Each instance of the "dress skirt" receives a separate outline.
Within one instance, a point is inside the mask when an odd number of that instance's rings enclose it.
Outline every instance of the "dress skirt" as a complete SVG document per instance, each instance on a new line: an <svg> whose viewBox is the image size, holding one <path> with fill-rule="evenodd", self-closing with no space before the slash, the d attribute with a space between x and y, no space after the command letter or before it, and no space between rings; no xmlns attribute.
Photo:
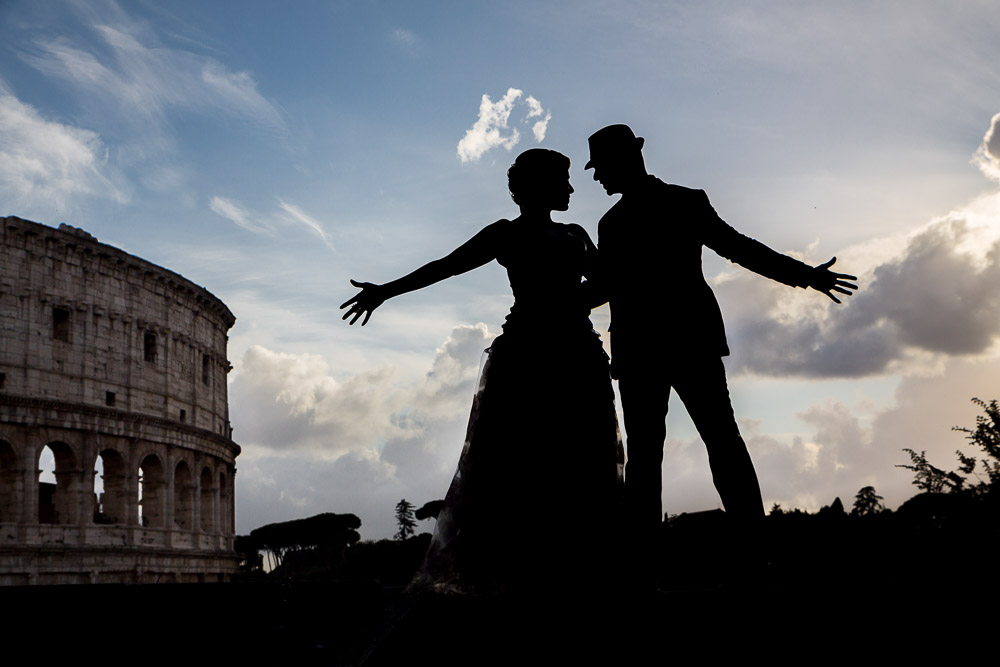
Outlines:
<svg viewBox="0 0 1000 667"><path fill-rule="evenodd" d="M532 335L503 333L487 351L459 464L440 513L428 553L411 589L486 594L578 586L608 586L617 575L623 489L623 455L607 358L597 333L591 330L566 339L535 330Z"/></svg>

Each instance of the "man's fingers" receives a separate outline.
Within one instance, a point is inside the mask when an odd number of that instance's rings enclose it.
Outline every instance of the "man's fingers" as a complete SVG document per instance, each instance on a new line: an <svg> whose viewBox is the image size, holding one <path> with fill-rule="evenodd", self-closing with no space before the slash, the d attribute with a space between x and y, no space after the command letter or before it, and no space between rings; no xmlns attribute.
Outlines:
<svg viewBox="0 0 1000 667"><path fill-rule="evenodd" d="M362 322L362 326L366 325L370 318L372 311L370 310L366 312L364 319Z"/></svg>
<svg viewBox="0 0 1000 667"><path fill-rule="evenodd" d="M838 304L842 303L841 302L841 301L828 291L824 292L831 300Z"/></svg>
<svg viewBox="0 0 1000 667"><path fill-rule="evenodd" d="M856 276L845 274L834 273L833 275L839 280L847 280L854 281L858 280Z"/></svg>
<svg viewBox="0 0 1000 667"><path fill-rule="evenodd" d="M849 288L856 290L858 289L858 285L856 284L841 280L837 280L835 284L841 286Z"/></svg>
<svg viewBox="0 0 1000 667"><path fill-rule="evenodd" d="M851 292L851 291L838 286L835 286L831 289L833 290L846 295L850 296L854 292Z"/></svg>
<svg viewBox="0 0 1000 667"><path fill-rule="evenodd" d="M357 301L357 297L355 297L341 304L339 308L342 309L356 302Z"/></svg>

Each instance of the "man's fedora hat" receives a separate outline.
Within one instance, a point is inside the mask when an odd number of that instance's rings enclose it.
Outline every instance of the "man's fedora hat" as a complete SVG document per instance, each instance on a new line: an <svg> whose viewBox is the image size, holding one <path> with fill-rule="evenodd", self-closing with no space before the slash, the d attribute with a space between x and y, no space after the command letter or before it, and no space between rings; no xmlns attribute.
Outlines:
<svg viewBox="0 0 1000 667"><path fill-rule="evenodd" d="M613 124L600 129L589 137L590 160L585 164L585 169L591 169L594 165L595 160L630 152L634 150L641 150L645 140L641 137L637 138L631 128L624 124Z"/></svg>

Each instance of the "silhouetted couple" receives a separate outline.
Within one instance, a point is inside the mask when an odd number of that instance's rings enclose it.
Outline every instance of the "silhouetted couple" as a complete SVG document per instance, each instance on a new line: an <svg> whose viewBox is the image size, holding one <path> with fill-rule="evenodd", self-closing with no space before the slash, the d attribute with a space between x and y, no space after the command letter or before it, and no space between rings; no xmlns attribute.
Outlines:
<svg viewBox="0 0 1000 667"><path fill-rule="evenodd" d="M651 586L661 512L661 462L670 387L678 392L708 449L713 477L727 513L750 527L764 515L755 471L734 419L721 357L729 354L720 309L701 269L702 245L766 277L791 285L817 289L837 301L833 293L851 294L853 277L828 271L834 260L813 268L740 234L718 217L704 192L664 183L646 172L641 150L644 143L625 125L611 125L590 136L590 168L609 195L623 195L599 222L599 247L579 225L552 222L551 211L567 211L570 196L569 159L551 150L533 149L520 154L508 172L509 189L521 215L491 224L449 255L385 285L351 282L363 291L341 306L352 324L389 299L496 260L507 269L515 300L500 335L491 346L473 405L465 446L421 574L424 585L440 589L510 591L552 586L606 587L623 580ZM608 360L589 318L590 309L610 300L612 367L619 384L629 443L623 508L621 453Z"/></svg>

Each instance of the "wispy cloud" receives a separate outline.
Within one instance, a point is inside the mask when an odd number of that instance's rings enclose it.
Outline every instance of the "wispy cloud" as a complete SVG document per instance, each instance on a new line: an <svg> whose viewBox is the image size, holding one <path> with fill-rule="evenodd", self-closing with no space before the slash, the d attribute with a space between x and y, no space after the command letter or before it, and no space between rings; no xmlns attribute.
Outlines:
<svg viewBox="0 0 1000 667"><path fill-rule="evenodd" d="M215 213L225 219L250 232L267 236L274 236L278 227L285 225L293 225L302 229L317 237L332 251L337 250L321 222L296 205L278 198L278 210L262 215L248 209L240 203L231 199L215 195L209 202L209 208Z"/></svg>
<svg viewBox="0 0 1000 667"><path fill-rule="evenodd" d="M22 102L7 90L0 80L0 189L7 204L22 208L45 207L52 211L63 208L72 196L83 194L108 198L122 203L128 200L128 192L111 181L107 164L107 151L98 134L92 131L45 119L31 106Z"/></svg>
<svg viewBox="0 0 1000 667"><path fill-rule="evenodd" d="M99 48L87 48L58 39L43 39L35 42L36 50L21 55L26 62L47 76L63 79L76 87L90 99L100 99L105 109L117 110L126 118L161 122L170 110L210 110L244 118L264 126L279 127L284 123L277 108L261 95L251 74L231 70L213 58L189 51L161 46L152 35L138 36L139 30L127 25L108 25L96 23L91 26L99 41Z"/></svg>
<svg viewBox="0 0 1000 667"><path fill-rule="evenodd" d="M326 232L318 221L306 213L299 207L279 199L279 205L281 209L287 213L289 219L319 237L331 251L335 251L335 247Z"/></svg>
<svg viewBox="0 0 1000 667"><path fill-rule="evenodd" d="M416 44L417 40L415 33L410 30L402 28L394 28L391 34L394 41L406 47L411 47Z"/></svg>
<svg viewBox="0 0 1000 667"><path fill-rule="evenodd" d="M251 214L236 203L223 197L215 196L210 201L209 205L211 210L222 217L249 231L260 234L272 234L273 230L266 222L252 219Z"/></svg>
<svg viewBox="0 0 1000 667"><path fill-rule="evenodd" d="M509 151L521 141L519 129L510 127L510 118L517 102L523 95L523 91L516 88L509 88L505 95L498 102L493 102L487 93L482 96L477 120L457 145L457 155L462 162L477 161L489 150L500 147ZM551 113L546 113L536 98L529 96L523 100L528 109L522 121L526 123L533 118L541 118L532 125L532 131L536 141L541 142L544 138Z"/></svg>

